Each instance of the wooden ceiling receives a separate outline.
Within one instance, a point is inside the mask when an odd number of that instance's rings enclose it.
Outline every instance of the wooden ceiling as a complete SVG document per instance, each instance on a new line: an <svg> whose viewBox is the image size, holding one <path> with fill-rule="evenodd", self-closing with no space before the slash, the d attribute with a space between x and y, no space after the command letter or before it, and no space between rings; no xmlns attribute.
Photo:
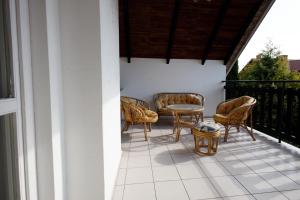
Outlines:
<svg viewBox="0 0 300 200"><path fill-rule="evenodd" d="M168 64L172 58L187 59L199 59L203 65L207 59L214 60L224 60L224 64L228 66L233 63L251 37L263 18L275 0L119 0L120 48L120 57L127 57L129 63L131 57L148 58L165 58Z"/></svg>

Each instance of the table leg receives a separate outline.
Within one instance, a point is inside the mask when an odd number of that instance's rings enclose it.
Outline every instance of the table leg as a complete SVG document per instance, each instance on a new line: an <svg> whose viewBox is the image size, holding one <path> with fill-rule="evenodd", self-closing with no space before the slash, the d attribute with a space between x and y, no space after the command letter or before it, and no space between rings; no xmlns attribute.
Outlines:
<svg viewBox="0 0 300 200"><path fill-rule="evenodd" d="M176 126L176 140L174 141L178 142L179 141L181 129L180 124L180 114L176 112L175 113L175 123L174 123Z"/></svg>
<svg viewBox="0 0 300 200"><path fill-rule="evenodd" d="M208 153L210 156L211 152L212 142L212 138L210 138L212 137L208 138Z"/></svg>
<svg viewBox="0 0 300 200"><path fill-rule="evenodd" d="M199 153L199 139L195 134L194 137L195 147L194 151L197 153Z"/></svg>

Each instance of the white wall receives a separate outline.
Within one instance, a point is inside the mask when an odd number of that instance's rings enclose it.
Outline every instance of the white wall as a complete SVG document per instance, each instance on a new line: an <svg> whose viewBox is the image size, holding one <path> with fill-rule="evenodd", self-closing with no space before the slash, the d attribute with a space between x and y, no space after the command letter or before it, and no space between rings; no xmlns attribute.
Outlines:
<svg viewBox="0 0 300 200"><path fill-rule="evenodd" d="M121 89L122 87L121 95L136 97L152 102L153 100L153 95L160 92L194 92L202 94L205 98L205 109L204 116L212 116L215 112L216 107L219 102L224 100L224 91L222 82L226 77L226 68L223 62L210 60L206 61L205 66L201 65L200 60L175 59L171 59L170 64L166 64L165 59L132 58L131 63L127 63L126 58L121 58L120 66L121 72Z"/></svg>

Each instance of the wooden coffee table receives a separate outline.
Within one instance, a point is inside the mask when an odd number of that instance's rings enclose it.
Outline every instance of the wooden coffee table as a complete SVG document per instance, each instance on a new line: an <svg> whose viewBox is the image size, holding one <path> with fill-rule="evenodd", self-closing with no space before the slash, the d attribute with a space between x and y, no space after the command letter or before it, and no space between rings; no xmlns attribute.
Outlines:
<svg viewBox="0 0 300 200"><path fill-rule="evenodd" d="M203 121L203 115L204 107L199 105L193 104L171 104L173 105L168 105L167 108L168 109L173 113L174 119L174 124L173 133L176 134L176 142L179 141L181 129L184 128L189 128L191 129L197 125L200 119ZM185 118L184 120L183 116L186 116L190 119Z"/></svg>

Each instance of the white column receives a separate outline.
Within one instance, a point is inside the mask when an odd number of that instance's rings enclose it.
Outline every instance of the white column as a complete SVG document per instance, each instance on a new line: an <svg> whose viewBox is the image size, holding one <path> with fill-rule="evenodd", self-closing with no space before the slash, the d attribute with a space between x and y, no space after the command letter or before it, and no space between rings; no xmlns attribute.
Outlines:
<svg viewBox="0 0 300 200"><path fill-rule="evenodd" d="M35 117L36 121L37 161L39 199L99 200L103 199L110 200L111 198L121 155L120 128L120 108L119 59L118 0L112 0L29 0L33 75Z"/></svg>
<svg viewBox="0 0 300 200"><path fill-rule="evenodd" d="M105 199L110 200L113 187L115 183L115 179L118 169L119 162L121 154L121 150L120 143L121 145L120 128L121 127L120 120L120 82L119 43L118 2L117 0L101 0L100 6L101 42L101 61L102 83L102 104L103 108L102 113L102 121L103 125L102 129L103 133L104 167L105 191Z"/></svg>
<svg viewBox="0 0 300 200"><path fill-rule="evenodd" d="M62 0L60 9L61 19L62 56L64 95L65 130L66 152L66 156L67 166L66 171L68 200L80 200L87 199L91 200L104 199L103 148L102 126L101 75L100 27L99 0Z"/></svg>
<svg viewBox="0 0 300 200"><path fill-rule="evenodd" d="M63 111L61 71L60 32L59 17L58 15L59 9L58 0L29 0L30 33L31 41L32 74L33 82L33 88L35 121L37 172L38 176L38 198L44 200L65 200L64 189L64 176L63 149Z"/></svg>

